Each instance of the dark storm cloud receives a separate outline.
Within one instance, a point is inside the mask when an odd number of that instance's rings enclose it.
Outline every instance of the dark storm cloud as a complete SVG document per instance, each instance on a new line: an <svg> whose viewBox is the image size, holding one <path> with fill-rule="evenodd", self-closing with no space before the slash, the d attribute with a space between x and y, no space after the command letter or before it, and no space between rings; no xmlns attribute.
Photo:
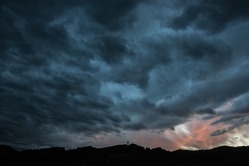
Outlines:
<svg viewBox="0 0 249 166"><path fill-rule="evenodd" d="M184 10L180 16L176 17L177 18L173 20L172 25L174 28L181 29L189 27L187 26L192 26L201 30L204 30L212 33L216 33L221 31L223 30L228 26L244 20L248 19L249 15L249 5L248 1L242 0L235 1L231 0L203 0L201 1L197 1L192 5L191 5L184 9Z"/></svg>
<svg viewBox="0 0 249 166"><path fill-rule="evenodd" d="M249 123L249 114L248 107L249 109L248 98L248 93L245 93L234 99L235 100L230 102L232 102L231 107L229 111L224 113L220 113L220 118L212 123L212 125L215 125L221 123L229 125L230 126L225 129L222 129L223 132L218 132L221 130L218 130L211 135L213 136L220 135L225 133L228 132L233 131L233 130Z"/></svg>
<svg viewBox="0 0 249 166"><path fill-rule="evenodd" d="M90 1L28 1L17 2L11 1L4 1L0 8L0 51L1 55L0 66L1 71L0 92L0 142L18 145L49 146L66 144L71 145L74 137L76 142L89 143L89 138L93 138L100 133L118 133L124 130L160 129L171 128L185 122L192 116L198 114L222 117L212 125L223 122L231 125L235 128L247 123L246 120L239 124L240 116L247 114L248 104L240 103L226 115L219 112L216 109L226 102L228 98L237 98L241 102L247 99L245 95L249 90L249 82L248 65L245 56L245 48L241 47L239 55L233 42L239 38L225 40L220 31L225 32L227 25L247 18L247 12L243 7L240 13L236 8L235 13L229 13L234 2L210 1L206 3L191 1L185 6L179 1L117 1L113 0L103 1L94 0ZM205 33L188 28L189 25L205 31L216 32L217 36L210 36ZM230 129L220 129L212 135L222 134ZM207 17L207 27L202 20L203 16ZM218 20L221 16L226 16L223 22ZM179 15L176 11L182 11L184 15ZM235 6L243 3L239 0ZM163 19L169 19L162 24ZM218 18L215 17L219 10Z"/></svg>
<svg viewBox="0 0 249 166"><path fill-rule="evenodd" d="M129 55L129 51L127 47L126 48L126 43L125 39L122 38L122 36L115 36L107 35L105 36L101 36L94 39L98 42L95 47L99 49L99 53L98 53L105 62L110 63L117 63L123 60L123 56L128 55Z"/></svg>
<svg viewBox="0 0 249 166"><path fill-rule="evenodd" d="M112 131L116 132L119 130L113 127L113 123L130 120L125 115L113 114L109 109L113 104L111 100L107 98L99 96L98 92L100 85L100 80L93 74L98 71L98 67L91 66L90 61L93 56L98 56L108 63L115 63L121 60L124 55L127 51L124 40L116 35L112 34L104 34L107 31L118 31L129 25L133 19L133 15L131 12L138 1L112 1L106 2L90 1L73 1L69 3L60 1L24 1L20 2L10 1L6 1L1 6L1 98L1 141L5 142L9 140L17 144L27 144L25 143L45 145L50 140L49 136L54 132L54 128L61 128L68 132L84 132L86 135L94 133ZM103 31L103 34L79 43L79 47L75 46L75 37L71 33L71 28L77 27L84 28L83 33L94 33L93 30ZM99 55L93 55L91 49L84 49L89 46L99 51ZM80 19L81 15L83 19L80 24L74 24L75 18ZM81 14L73 18L71 14ZM76 13L70 12L76 7ZM65 24L71 26L66 28ZM98 25L95 29L91 27ZM84 22L90 25L85 26Z"/></svg>
<svg viewBox="0 0 249 166"><path fill-rule="evenodd" d="M223 134L227 132L227 129L225 129L219 130L221 129L215 131L210 135L213 136L218 136Z"/></svg>
<svg viewBox="0 0 249 166"><path fill-rule="evenodd" d="M220 40L211 39L205 39L205 37L197 35L185 35L187 36L183 36L175 41L174 44L176 44L181 54L185 55L197 60L205 59L213 61L216 65L223 65L223 63L225 63L230 60L231 54L231 50L227 44Z"/></svg>
<svg viewBox="0 0 249 166"><path fill-rule="evenodd" d="M131 58L133 59L130 63L122 65L115 67L114 76L113 80L120 83L124 83L125 82L138 85L142 88L146 88L148 84L152 70L158 67L162 66L166 66L171 63L173 63L175 57L179 56L181 60L192 61L190 60L199 61L206 61L209 68L198 68L198 71L194 71L196 74L196 76L189 76L187 71L181 71L186 74L186 77L197 77L193 79L199 80L204 79L212 71L222 67L231 60L232 51L230 47L222 41L217 39L210 39L204 36L199 34L184 33L182 34L174 34L166 35L162 34L158 35L156 34L152 36L143 38L140 42L140 51L130 50Z"/></svg>
<svg viewBox="0 0 249 166"><path fill-rule="evenodd" d="M84 5L86 5L86 9L89 13L90 17L94 19L96 21L110 30L116 31L128 26L131 26L131 24L134 20L136 15L132 14L132 11L137 4L143 0L133 0L123 1L110 0L106 2L107 1L104 1L94 0L90 2L88 1L84 1Z"/></svg>
<svg viewBox="0 0 249 166"><path fill-rule="evenodd" d="M212 81L208 81L197 83L196 84L194 89L186 93L175 97L178 99L171 103L165 102L165 105L163 104L161 109L169 113L175 113L180 115L178 116L185 116L185 114L193 113L197 113L202 111L208 113L208 112L212 113L213 108L217 108L220 103L224 103L228 98L234 98L238 96L243 95L244 93L249 91L249 87L248 84L243 84L249 82L248 75L247 71L241 72L244 70L240 70L241 73L237 73L230 76L230 78L216 80ZM243 110L245 110L249 107L247 104ZM239 111L241 109L235 108L235 112Z"/></svg>
<svg viewBox="0 0 249 166"><path fill-rule="evenodd" d="M219 120L223 122L224 123L228 123L229 125L230 126L223 129L219 129L213 132L210 136L218 136L224 134L228 132L232 132L233 130L249 123L249 119L247 114L247 116L242 115L240 116L237 115L233 116L225 117ZM215 122L213 124L217 123L219 122Z"/></svg>
<svg viewBox="0 0 249 166"><path fill-rule="evenodd" d="M170 62L170 57L168 51L168 41L164 41L163 39L149 38L143 40L141 43L143 52L137 52L133 50L131 50L131 59L134 59L128 64L124 64L124 66L118 67L115 69L117 74L112 79L120 83L124 83L125 82L138 85L142 88L146 88L148 84L149 78L149 74L152 69L157 66L166 64Z"/></svg>

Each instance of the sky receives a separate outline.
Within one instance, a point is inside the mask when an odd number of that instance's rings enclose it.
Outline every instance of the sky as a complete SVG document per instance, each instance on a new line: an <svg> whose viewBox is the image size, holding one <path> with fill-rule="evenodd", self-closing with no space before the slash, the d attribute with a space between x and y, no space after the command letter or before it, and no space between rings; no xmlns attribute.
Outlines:
<svg viewBox="0 0 249 166"><path fill-rule="evenodd" d="M235 146L249 145L249 46L249 1L243 0L166 0L26 0L1 0L0 5L0 144L23 148L30 148L60 146L71 148L85 146L104 147L119 144L133 143L150 148L161 147L167 150L188 149L208 149L222 145Z"/></svg>

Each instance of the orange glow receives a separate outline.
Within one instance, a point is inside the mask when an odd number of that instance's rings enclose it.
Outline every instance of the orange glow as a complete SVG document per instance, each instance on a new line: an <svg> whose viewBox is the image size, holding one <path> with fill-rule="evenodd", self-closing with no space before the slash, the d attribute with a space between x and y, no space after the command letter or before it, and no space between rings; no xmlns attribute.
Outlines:
<svg viewBox="0 0 249 166"><path fill-rule="evenodd" d="M118 134L109 133L96 135L95 140L92 142L99 147L108 146L119 144L134 143L142 146L151 148L160 147L171 151L179 149L189 149L193 150L202 149L208 149L222 145L235 146L249 145L249 135L244 132L249 130L249 126L241 126L241 127L217 136L210 136L215 130L222 129L230 127L225 124L221 123L214 125L210 125L215 121L219 119L219 117L214 118L209 120L203 120L201 117L197 116L190 119L186 123L176 126L174 130L170 129L162 130L154 130L126 131L122 131L122 133Z"/></svg>
<svg viewBox="0 0 249 166"><path fill-rule="evenodd" d="M227 135L225 134L218 136L213 136L215 137L210 136L210 134L219 128L221 128L225 126L222 124L214 125L210 125L213 121L217 119L217 118L205 121L197 119L198 118L192 118L191 120L184 124L177 126L176 127L174 131L170 130L165 130L164 135L165 133L165 137L169 137L171 141L171 145L170 148L173 149L208 149L218 145L222 144L227 137ZM188 131L187 133L182 131L182 127L186 128Z"/></svg>

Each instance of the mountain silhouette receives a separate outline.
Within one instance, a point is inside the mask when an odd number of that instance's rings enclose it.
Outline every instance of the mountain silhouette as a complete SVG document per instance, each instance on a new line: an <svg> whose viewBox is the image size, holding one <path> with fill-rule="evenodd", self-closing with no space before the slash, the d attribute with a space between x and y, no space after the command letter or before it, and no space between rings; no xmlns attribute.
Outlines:
<svg viewBox="0 0 249 166"><path fill-rule="evenodd" d="M249 166L249 147L231 147L223 146L208 150L200 150L196 151L184 150L178 150L171 152L165 150L161 148L156 148L152 149L139 146L134 144L128 145L119 145L102 148L95 148L90 146L67 150L62 147L56 147L40 149L33 149L18 151L6 145L0 145L0 166L15 165L36 165L40 166L49 165L57 166L58 165L62 166L66 165L79 166L112 166L117 165L121 166L136 165L156 165L163 166L167 165L174 166L200 166L198 165L207 166L213 165L215 166L232 165L236 164L242 166Z"/></svg>

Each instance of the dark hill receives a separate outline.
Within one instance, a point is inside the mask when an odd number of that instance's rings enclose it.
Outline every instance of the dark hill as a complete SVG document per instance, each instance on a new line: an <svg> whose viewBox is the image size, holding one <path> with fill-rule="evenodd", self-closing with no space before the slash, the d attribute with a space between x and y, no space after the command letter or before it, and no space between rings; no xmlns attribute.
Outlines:
<svg viewBox="0 0 249 166"><path fill-rule="evenodd" d="M118 145L104 148L84 147L75 149L67 150L63 148L59 147L48 148L44 149L39 149L19 151L14 150L10 147L2 145L0 147L0 166L11 165L36 165L40 166L49 165L68 165L73 166L77 165L88 166L107 166L117 165L121 166L132 165L154 165L161 166L159 165L180 166L200 166L198 165L206 166L215 165L213 166L232 165L249 166L249 147L220 147L209 150L190 151L186 150L179 150L172 152L166 151L160 148L151 149L142 147L134 144L130 145Z"/></svg>
<svg viewBox="0 0 249 166"><path fill-rule="evenodd" d="M0 145L0 156L7 155L9 155L17 153L18 152L14 149L6 145Z"/></svg>

